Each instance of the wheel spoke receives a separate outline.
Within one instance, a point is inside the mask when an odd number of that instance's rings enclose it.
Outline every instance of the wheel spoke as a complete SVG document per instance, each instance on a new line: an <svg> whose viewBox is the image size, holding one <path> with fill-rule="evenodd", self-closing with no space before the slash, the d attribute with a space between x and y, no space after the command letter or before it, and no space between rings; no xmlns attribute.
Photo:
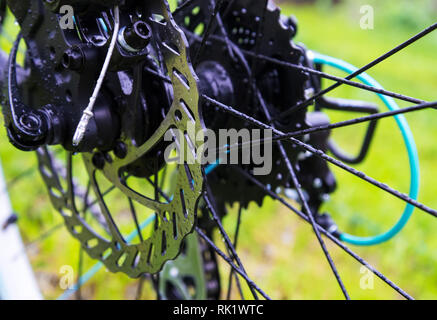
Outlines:
<svg viewBox="0 0 437 320"><path fill-rule="evenodd" d="M237 221L234 239L234 243L233 244L235 248L237 248L239 233L241 224L242 208L241 203L239 206L238 212ZM233 269L231 269L229 274L228 287L227 296L226 294L227 300L230 300L231 296L232 286L232 280L235 274ZM244 297L238 282L239 278L235 275L236 282L237 280L237 285L240 292L241 297L244 299Z"/></svg>
<svg viewBox="0 0 437 320"><path fill-rule="evenodd" d="M295 169L287 155L286 151L283 145L282 141L276 142L280 152L283 160L287 167L288 172L294 185L300 199L302 203L304 209L308 216L314 231L317 239L326 258L337 281L346 299L349 300L350 298L348 293L341 278L334 262L321 236L316 224L313 213L303 193L302 187L297 177ZM258 100L266 117L267 121L271 122L272 118L270 114L266 104L260 92L256 86L256 83L253 84L255 90L257 94ZM273 125L272 127L273 130L278 131Z"/></svg>
<svg viewBox="0 0 437 320"><path fill-rule="evenodd" d="M139 280L138 279L138 284L136 293L135 300L140 300L142 296L143 289L145 281L146 281L146 277L145 276L141 276Z"/></svg>
<svg viewBox="0 0 437 320"><path fill-rule="evenodd" d="M345 78L345 80L350 80L367 71L372 68L391 57L395 54L406 48L415 42L437 29L437 22L408 40L393 49L376 59ZM303 102L298 104L282 114L281 117L284 117L302 108L307 106L320 97L328 93L341 86L343 84L337 81L337 83L319 92L310 98Z"/></svg>
<svg viewBox="0 0 437 320"><path fill-rule="evenodd" d="M339 247L372 272L401 295L407 299L412 300L414 299L411 296L390 280L375 268L372 266L357 254L350 249L342 242L327 231L317 224L317 229ZM309 217L305 214L294 207L288 202L271 190L264 185L258 180L256 178L240 168L235 166L232 167L243 176L260 188L269 196L273 199L278 201L308 223L311 223Z"/></svg>
<svg viewBox="0 0 437 320"><path fill-rule="evenodd" d="M62 222L60 223L59 223L47 230L42 233L36 238L30 241L25 244L25 249L27 249L43 241L51 236L64 227L64 223Z"/></svg>
<svg viewBox="0 0 437 320"><path fill-rule="evenodd" d="M183 10L189 6L194 3L195 0L187 0L180 5L174 10L173 15L175 15L179 12Z"/></svg>
<svg viewBox="0 0 437 320"><path fill-rule="evenodd" d="M237 143L229 146L216 148L216 152L220 152L237 149L240 149L249 145L256 145L271 142L288 140L290 138L295 138L324 131L347 127L368 122L410 113L423 110L437 107L437 102L431 102L397 110L385 112L357 118L336 123L314 127L287 133L280 136L276 136L271 138L255 140L249 142ZM222 107L221 103L209 97L204 96L205 99L217 106Z"/></svg>
<svg viewBox="0 0 437 320"><path fill-rule="evenodd" d="M212 28L215 20L224 2L224 0L219 0L216 2L217 1L212 1L214 4L214 8L213 12L210 17L204 34L202 38L201 43L196 53L194 60L194 66L197 66L198 60L203 51L205 45L207 41L213 30Z"/></svg>
<svg viewBox="0 0 437 320"><path fill-rule="evenodd" d="M331 157L322 151L315 148L292 137L290 137L287 141L304 149L328 162L332 163L336 166L381 189L427 213L437 218L437 211L413 199L407 195L396 190L368 176L364 173L353 168ZM203 95L203 97L223 110L235 116L263 129L272 130L274 134L280 137L284 137L286 134L278 130L273 127L255 119L215 100Z"/></svg>
<svg viewBox="0 0 437 320"><path fill-rule="evenodd" d="M282 142L278 142L279 148L284 160L285 160L291 178L299 197L299 198L303 205L304 211L306 212L315 234L325 256L338 283L346 299L351 300L348 293L341 278L334 262L328 250L324 241L321 236L314 217L314 213L312 212L308 203L303 193L302 187L297 177L295 169L291 163L286 155L285 149L282 144Z"/></svg>
<svg viewBox="0 0 437 320"><path fill-rule="evenodd" d="M335 76L310 68L304 66L291 63L274 58L263 55L257 54L253 52L241 49L239 49L243 54L254 58L259 59L286 67L298 70L325 78L331 80L338 82L336 83L344 84L361 89L400 100L416 104L425 103L426 101L418 99L401 94L382 89L352 81L348 79ZM285 117L301 109L295 106L286 111L272 120L276 120ZM209 37L227 44L230 41L228 37L223 38L213 35ZM185 31L193 38L198 41L201 41L201 38L194 34L188 31ZM231 42L234 47L237 45ZM315 101L313 97L311 101Z"/></svg>
<svg viewBox="0 0 437 320"><path fill-rule="evenodd" d="M247 274L234 264L232 260L223 253L214 243L199 227L195 228L198 233L208 244L220 257L224 260L240 275L246 280L250 287L254 289L263 296L266 300L271 300L271 298L248 277Z"/></svg>
<svg viewBox="0 0 437 320"><path fill-rule="evenodd" d="M304 196L297 177L281 141L278 141L277 144L279 148L281 155L283 159L287 165L287 168L300 197L305 209L310 217L310 221L312 222L313 228L317 238L326 257L344 295L346 299L349 299L349 296L341 279L334 263L315 224L314 218L307 202ZM258 101L264 114L269 122L273 119L272 118L265 102L262 95L257 86L256 80L253 77L253 69L249 68L247 62L244 63L246 70L246 72L251 80L250 83L252 89L255 96L255 101ZM243 56L239 47L235 45L236 52L240 53L240 56ZM264 7L264 11L263 16L265 17L266 12L267 8L267 1ZM263 20L257 32L262 31L263 25ZM254 62L254 68L257 68L256 62ZM227 32L224 36L229 39Z"/></svg>
<svg viewBox="0 0 437 320"><path fill-rule="evenodd" d="M344 84L361 89L367 91L373 92L382 95L387 96L404 101L414 103L416 104L425 103L426 101L414 98L404 95L386 90L363 84L356 82L343 78L331 75L330 74L300 65L298 65L277 59L262 55L256 55L248 51L244 51L245 54L259 59L290 68L298 70L322 77L331 80L335 81L340 84ZM274 120L286 117L297 111L301 109L300 105L293 107L278 116ZM310 102L312 103L316 98L311 98ZM308 107L308 104L304 105Z"/></svg>
<svg viewBox="0 0 437 320"><path fill-rule="evenodd" d="M243 273L244 272L247 277L246 271L236 251L236 250L231 241L222 224L215 208L215 204L212 202L210 198L211 192L207 192L210 194L205 194L204 197L207 206L212 215L213 218L215 222L218 227L221 234L225 241L227 248L230 252L230 254L237 263L237 264ZM258 297L255 291L251 286L251 282L247 282L248 285L253 294L254 298L258 300Z"/></svg>
<svg viewBox="0 0 437 320"><path fill-rule="evenodd" d="M144 240L142 234L135 207L133 202L131 198L129 196L128 200L131 214L135 224L140 242L143 242Z"/></svg>
<svg viewBox="0 0 437 320"><path fill-rule="evenodd" d="M76 283L77 283L76 299L78 300L82 300L83 299L82 294L82 289L81 291L82 285L83 267L84 255L84 251L81 245L80 246L79 250L78 265L78 270Z"/></svg>
<svg viewBox="0 0 437 320"><path fill-rule="evenodd" d="M265 115L265 123L237 110L206 95L200 95L205 101L234 116L259 128L271 130L274 134L272 138L240 143L218 148L218 151L238 149L250 143L251 145L275 142L300 201L302 207L297 208L240 166L231 167L263 191L266 195L279 202L310 224L342 292L346 299L350 298L322 235L329 239L406 299L413 299L410 295L355 253L331 233L318 224L315 218L316 210L312 210L304 194L305 190L299 180L297 165L290 160L285 147L285 142L290 143L299 151L306 151L369 183L403 201L437 218L437 211L353 168L313 146L298 139L300 137L324 131L342 128L431 108L437 108L437 102L429 102L402 94L363 84L351 80L381 63L437 29L436 23L344 78L336 76L301 65L291 63L261 54L259 36L265 34L264 25L269 0L265 0L263 12L259 12L261 19L256 31L255 49L251 51L242 49L230 39L222 20L230 11L235 0L208 0L214 5L203 35L199 36L187 30L187 34L199 44L193 59L193 66L196 67L209 40L214 39L226 44L230 59L237 56L249 78L249 90L246 103L258 102ZM392 111L374 114L350 120L289 132L283 132L275 128L275 120L288 117L297 111L302 110L341 85L345 85L415 104L414 106ZM260 60L266 62L334 81L333 85L316 93L303 101L299 102L278 116L272 117L254 76ZM266 299L271 299L249 276L237 252L242 216L242 206L239 207L233 242L222 225L222 217L212 192L207 185L203 195L205 205L223 238L226 249L222 251L213 241L210 233L195 225L194 229L198 234L230 267L228 282L227 299L231 298L233 281L234 277L240 294L244 298L240 282L245 280L254 297L257 301L260 295ZM96 178L90 178L86 191L77 189L73 180L71 153L67 162L67 180L69 184L69 195L72 199L79 198L83 200L82 214L85 222L88 216L87 211L93 209L94 205L99 205L102 216L110 228L110 232L118 241L125 240L114 220L105 201L107 195L118 187L114 185L101 194ZM155 202L164 199L169 203L173 200L163 190L167 172L165 167L163 174L159 176L158 161L155 161L154 176L144 178L154 187ZM80 246L78 258L78 274L76 296L78 300L82 299L81 288L83 275L84 251ZM171 79L163 73L164 65L160 50L157 54L162 69L160 73L147 67L144 71L165 82L172 83ZM133 198L128 197L130 210L140 241L144 241ZM25 246L27 247L46 238L63 226L62 222ZM177 14L192 5L197 0L187 0L183 2L178 0L179 5L172 13ZM136 293L136 299L140 299L143 292L144 282L149 278L140 276ZM33 173L34 168L23 173L7 184L11 187L25 177ZM149 276L159 297L159 274ZM123 182L125 186L129 176L125 175ZM91 189L96 195L89 199Z"/></svg>
<svg viewBox="0 0 437 320"><path fill-rule="evenodd" d="M291 142L298 146L299 146L313 154L318 157L340 168L373 185L380 189L385 191L400 199L433 216L437 218L437 211L411 198L407 195L398 191L391 187L372 178L364 173L349 166L340 161L329 156L324 152L313 147L294 138L290 138Z"/></svg>
<svg viewBox="0 0 437 320"><path fill-rule="evenodd" d="M3 191L5 192L6 191L12 188L21 181L26 178L31 176L32 175L36 172L36 166L34 166L22 172L18 175L13 178L7 182L6 187Z"/></svg>

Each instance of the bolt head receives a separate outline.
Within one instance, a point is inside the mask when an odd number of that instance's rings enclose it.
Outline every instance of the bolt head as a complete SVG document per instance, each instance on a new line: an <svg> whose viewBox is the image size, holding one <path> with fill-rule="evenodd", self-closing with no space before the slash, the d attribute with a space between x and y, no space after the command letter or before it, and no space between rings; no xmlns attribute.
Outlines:
<svg viewBox="0 0 437 320"><path fill-rule="evenodd" d="M129 46L134 49L138 51L144 49L148 45L150 41L152 36L152 32L150 26L146 23L142 21L138 21L132 26L128 27L123 30L123 35L124 39Z"/></svg>
<svg viewBox="0 0 437 320"><path fill-rule="evenodd" d="M124 143L120 141L119 143L118 141L114 149L114 153L116 157L120 159L124 159L127 155L127 147Z"/></svg>
<svg viewBox="0 0 437 320"><path fill-rule="evenodd" d="M96 152L93 156L92 161L93 165L98 169L102 170L104 168L105 164L105 159L104 155L100 152Z"/></svg>
<svg viewBox="0 0 437 320"><path fill-rule="evenodd" d="M74 70L76 71L81 69L83 67L84 63L84 56L82 52L79 48L76 47L67 49L63 55L62 60L62 65L65 69Z"/></svg>

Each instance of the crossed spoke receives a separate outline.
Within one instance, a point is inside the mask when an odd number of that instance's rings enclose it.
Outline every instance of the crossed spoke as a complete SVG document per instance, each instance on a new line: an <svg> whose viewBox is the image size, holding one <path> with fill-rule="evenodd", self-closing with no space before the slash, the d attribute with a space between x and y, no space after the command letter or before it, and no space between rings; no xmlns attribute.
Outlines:
<svg viewBox="0 0 437 320"><path fill-rule="evenodd" d="M236 262L241 271L247 276L246 271L238 255L235 248L223 226L219 217L216 210L215 205L210 198L212 192L209 192L204 195L205 202L207 207L212 214L213 219L219 229L220 232L225 241L226 246L229 251L230 255ZM255 299L258 300L258 295L256 294L256 290L252 287L250 282L246 279L248 285Z"/></svg>
<svg viewBox="0 0 437 320"><path fill-rule="evenodd" d="M395 189L383 183L382 183L360 171L355 169L328 155L324 152L315 148L314 147L295 138L286 136L286 134L276 129L272 126L266 124L234 109L231 107L223 104L209 97L203 96L205 98L216 106L223 110L260 128L270 130L276 135L285 139L286 141L298 146L316 156L321 158L326 161L331 163L338 167L379 188L431 215L437 218L437 211L413 199L407 195L398 191Z"/></svg>
<svg viewBox="0 0 437 320"><path fill-rule="evenodd" d="M345 78L345 80L350 80L369 70L384 61L391 57L432 32L437 29L437 22L401 44L358 70ZM319 98L323 96L342 85L343 84L339 82L317 93L313 96L305 101L298 104L279 116L282 117L287 116L297 111L302 108L306 107Z"/></svg>
<svg viewBox="0 0 437 320"><path fill-rule="evenodd" d="M349 299L349 296L337 269L316 226L315 220L307 202L303 194L303 191L296 175L293 167L288 157L284 147L281 141L277 141L277 144L283 159L287 166L287 168L306 212L307 212L313 227L313 229L324 254L339 285L346 299ZM253 70L257 68L256 60L253 64L251 69L246 61L242 60L243 64L250 79L251 88L255 97L269 122L272 118L262 95L257 86L256 80L253 77ZM259 33L263 32L264 24L267 8L267 0L264 6L261 23L257 31L256 39L258 40ZM234 44L233 49L240 57L244 57L239 47ZM227 43L231 43L226 30L225 30L224 35ZM257 42L257 47L259 51L259 46Z"/></svg>
<svg viewBox="0 0 437 320"><path fill-rule="evenodd" d="M241 223L242 209L241 204L239 206L237 220L235 233L233 245L236 250L240 231ZM235 273L233 269L232 268L229 274L228 287L227 296L226 294L227 300L230 300L232 288L232 280L235 274ZM239 283L239 279L236 275L235 278L241 298L244 300L244 296L242 292L241 287Z"/></svg>
<svg viewBox="0 0 437 320"><path fill-rule="evenodd" d="M418 104L426 102L426 101L390 91L383 89L352 81L346 78L339 77L301 65L295 64L252 52L244 49L238 49L245 55L254 58L258 60L262 60L289 68L297 70L331 80L335 81L336 83L343 84L363 90L394 98L399 100ZM287 116L301 109L294 107L272 119L274 121ZM229 40L220 36L212 35L210 37L221 42L229 44ZM203 39L190 31L186 31L192 38L199 42ZM233 47L237 44L232 43Z"/></svg>
<svg viewBox="0 0 437 320"><path fill-rule="evenodd" d="M371 271L383 281L401 295L407 299L412 300L413 298L407 293L372 266L362 258L351 250L346 245L320 226L321 225L317 225L317 229L339 247L351 256L357 261ZM267 195L273 199L278 201L308 223L311 223L308 216L293 206L277 194L264 185L258 180L256 178L237 166L233 166L234 169L247 179L263 190L265 193Z"/></svg>
<svg viewBox="0 0 437 320"><path fill-rule="evenodd" d="M341 128L368 122L410 113L417 111L433 108L437 108L437 101L422 104L397 110L379 113L331 124L318 126L292 132L280 134L274 137L237 143L227 146L219 147L215 150L218 152L229 151L246 147L249 145L257 145L269 142L284 141L293 138L301 137L306 135L329 130ZM235 109L216 100L206 95L201 95L207 102L211 103L227 112L231 113L240 118L245 116L245 114L239 112ZM253 117L251 121L257 121ZM259 122L259 126L262 126L261 122Z"/></svg>
<svg viewBox="0 0 437 320"><path fill-rule="evenodd" d="M332 163L391 194L433 215L437 212L429 208L405 195L350 167L305 143L293 138L320 131L333 129L384 118L437 106L437 103L431 103L404 95L382 89L360 84L351 80L366 71L392 56L437 28L437 24L426 29L414 37L350 75L344 79L330 75L326 73L302 66L293 64L259 54L257 49L255 53L242 50L230 41L225 29L221 27L223 37L212 35L208 32L200 39L192 33L193 38L201 42L201 49L209 36L231 45L233 51L241 52L240 57L249 56L254 57L252 68L256 68L256 62L260 59L321 77L336 81L334 85L316 94L305 102L299 104L279 116L287 116L298 109L308 105L325 94L344 84L412 103L417 104L416 106L396 111L387 112L328 125L298 131L286 134L275 129L274 125L268 125L219 102L207 96L203 96L207 101L240 118L259 127L272 130L276 135L273 139L277 144L297 191L304 210L313 228L328 261L346 298L349 297L323 241L313 215L305 198L293 167L286 154L282 141L291 142L328 162ZM266 107L261 94L252 78L252 74L247 67L247 72L251 80L251 87L266 116L267 122L271 124L276 118L272 118ZM209 27L214 19L220 20L220 15L215 11L211 17ZM261 25L257 32L257 37L263 25L263 19ZM406 293L404 296L409 297Z"/></svg>
<svg viewBox="0 0 437 320"><path fill-rule="evenodd" d="M271 300L271 299L254 281L250 279L247 275L241 268L236 266L232 260L225 253L219 249L209 237L198 227L194 228L197 232L220 257L226 262L242 277L246 280L250 288L257 291L260 294L267 300Z"/></svg>
<svg viewBox="0 0 437 320"><path fill-rule="evenodd" d="M338 77L300 65L294 64L260 54L258 43L255 52L243 50L231 41L223 25L220 11L225 3L227 3L223 16L227 14L234 1L214 0L215 5L202 38L187 31L194 40L201 42L194 59L194 65L196 65L209 38L226 42L230 56L236 54L240 57L253 57L252 66L246 70L250 78L251 90L262 109L268 124L262 122L208 96L202 95L203 99L217 107L221 110L261 128L272 130L275 136L270 141L276 143L287 168L302 205L301 211L296 208L240 167L232 166L235 170L264 191L266 195L281 203L311 225L324 254L346 299L350 298L323 239L322 234L372 272L397 292L408 300L412 297L355 253L339 240L320 226L315 220L314 215L304 195L303 190L296 173L296 169L288 157L284 144L289 143L318 157L348 172L390 194L437 218L437 211L425 205L330 156L324 152L308 144L297 139L308 134L345 127L431 108L437 108L437 102L428 102L394 92L358 83L351 80L386 60L437 29L437 23L429 27L358 70L345 78ZM285 133L279 130L272 124L277 119L286 117L308 106L321 97L341 86L346 85L361 89L415 104L416 105L398 110L375 114L341 122ZM259 60L271 63L335 81L333 85L318 92L304 101L293 106L278 116L272 116L269 112L261 93L257 87L256 79L252 79L252 70L256 69ZM194 227L198 234L231 268L229 275L227 298L231 298L232 280L234 276L241 295L244 299L239 280L239 276L245 280L255 299L260 295L266 299L271 299L248 275L236 251L241 222L241 207L239 208L234 240L232 241L225 230L217 211L213 194L208 190L204 196L205 203L225 242L227 254L220 250L200 227ZM147 178L148 182L154 186L156 200L163 196L169 203L171 199L162 190L162 180L159 186L158 173L156 169L154 180ZM87 190L83 209L84 213L104 198L108 194L114 190L115 186L98 195L98 199L93 202L89 203L89 184ZM137 214L132 199L129 198L129 206L141 241L143 241ZM176 14L193 4L195 0L186 0L173 12ZM168 77L150 69L146 71L163 81L172 83ZM267 0L260 25L257 31L257 37L263 30ZM82 273L83 254L82 249L79 254L79 273ZM40 240L45 238L62 226L62 223L46 233ZM225 147L229 150L244 147L243 143ZM145 277L139 281L138 293L139 298ZM216 21L221 35L215 34L214 25ZM270 140L262 139L251 143L265 143ZM80 297L79 289L76 294ZM17 182L13 180L10 185ZM24 177L29 174L23 173Z"/></svg>

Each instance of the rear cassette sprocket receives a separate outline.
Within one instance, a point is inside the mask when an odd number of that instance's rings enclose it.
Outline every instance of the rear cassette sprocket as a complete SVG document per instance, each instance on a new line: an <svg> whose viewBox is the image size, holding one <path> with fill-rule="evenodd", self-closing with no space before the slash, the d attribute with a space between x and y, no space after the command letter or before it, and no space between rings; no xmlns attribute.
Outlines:
<svg viewBox="0 0 437 320"><path fill-rule="evenodd" d="M239 111L264 122L268 122L254 91L250 86L250 79L255 81L272 116L278 115L287 108L303 100L305 96L305 89L308 83L308 76L296 70L281 67L265 61L253 59L253 55L257 54L299 65L302 64L305 51L293 42L293 38L296 33L296 27L291 19L281 16L280 10L271 0L267 2L258 0L238 0L224 4L217 19L210 28L212 34L204 45L196 70L201 80L205 78L203 71L206 65L215 65L229 78L227 88L215 91L221 93L226 90L226 94L214 95L214 90L207 89L206 94L225 104L230 105ZM250 182L231 167L222 165L208 176L208 183L214 192L219 205L239 203L245 208L253 201L261 206L265 195L264 191ZM198 48L202 34L198 35L199 30L205 30L215 6L220 1L208 0L209 1L197 0L176 15L176 21L186 29L194 53ZM274 144L272 157L273 161L271 173L257 178L272 190L292 187L287 167L278 148ZM250 129L250 125L219 110L207 102L203 106L206 126L215 130L225 128ZM295 113L292 117L275 124L278 129L288 132L306 128L306 111ZM295 163L298 157L298 151L290 148L286 150L290 160ZM220 86L216 77L208 77L208 83L215 82L209 87ZM253 165L242 165L243 170L249 173L253 170ZM205 86L205 81L201 81L201 90ZM228 35L231 45L225 40Z"/></svg>

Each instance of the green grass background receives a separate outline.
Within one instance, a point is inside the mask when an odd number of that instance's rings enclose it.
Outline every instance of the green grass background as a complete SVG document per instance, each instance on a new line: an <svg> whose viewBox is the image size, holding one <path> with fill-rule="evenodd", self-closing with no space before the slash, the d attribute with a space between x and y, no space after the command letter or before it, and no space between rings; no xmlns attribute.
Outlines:
<svg viewBox="0 0 437 320"><path fill-rule="evenodd" d="M267 200L262 208L252 206L244 212L239 252L249 274L273 299L341 299L342 295L310 227L293 214L279 205ZM293 14L300 20L297 41L304 43L307 48L343 59L358 66L364 65L431 24L436 12L432 1L398 1L354 0L335 7L328 6L325 0L310 6L293 5L285 1L280 2L285 14ZM437 242L436 231L437 221L426 213L416 210L410 222L400 235L386 244L368 248L352 247L355 251L413 296L422 299L437 299ZM404 206L402 202L340 170L333 168L340 187L323 209L331 213L344 231L365 236L385 231L398 220ZM437 90L437 33L427 37L368 72L387 89L430 101L436 100ZM403 192L408 192L409 174L407 155L399 132L392 118L380 121L372 148L366 162L355 167ZM41 178L35 170L10 187L10 193L14 209L20 217L19 223L24 241L28 243L62 221L59 214L52 209ZM70 237L65 229L61 228L43 241L28 245L27 253L31 259L39 283L46 298L55 299L62 291L59 286L62 265L71 265L77 273L79 244ZM421 189L419 201L437 209L435 180L437 176L437 115L435 110L428 110L406 116L418 145L421 169ZM373 290L360 289L360 281L363 275L357 262L333 245L327 244L353 299L397 299L401 297L375 277ZM103 269L83 289L83 297L98 299L130 299L135 297L137 282L122 275L114 275ZM17 151L9 145L4 130L1 130L0 155L8 181L36 166L36 155ZM346 151L355 152L362 138L365 126L337 130L333 135ZM372 4L375 9L375 30L361 30L360 25L360 5ZM378 102L374 95L344 86L331 94L332 96ZM236 212L233 208L224 222L227 230L234 230ZM357 116L349 114L329 113L333 122ZM150 285L146 284L143 298L153 298ZM94 264L92 260L85 258L85 270ZM4 39L0 43L5 50L10 47ZM223 271L223 283L227 283L227 275ZM15 27L10 23L9 33L13 33ZM222 271L228 270L228 266L222 265ZM332 70L326 70L338 75L343 75Z"/></svg>

